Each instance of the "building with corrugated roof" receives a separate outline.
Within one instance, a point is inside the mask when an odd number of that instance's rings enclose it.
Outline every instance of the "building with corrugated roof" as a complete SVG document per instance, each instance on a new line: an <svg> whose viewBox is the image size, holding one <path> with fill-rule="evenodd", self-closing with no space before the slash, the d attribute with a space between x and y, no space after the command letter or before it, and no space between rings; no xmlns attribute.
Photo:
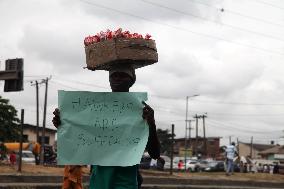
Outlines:
<svg viewBox="0 0 284 189"><path fill-rule="evenodd" d="M185 140L185 138L181 138L175 139L174 148L174 154L180 156L184 156L186 151L188 157L189 156L195 156L200 155L203 157L211 158L215 159L219 157L220 155L220 138L222 137L209 137L205 138L201 137L196 137L198 138L192 138Z"/></svg>
<svg viewBox="0 0 284 189"><path fill-rule="evenodd" d="M239 142L238 143L237 147L239 155L242 156L247 157L251 157L253 159L258 159L263 157L259 154L262 151L269 149L276 146L277 145L269 144L255 144Z"/></svg>
<svg viewBox="0 0 284 189"><path fill-rule="evenodd" d="M258 153L260 154L262 158L270 160L277 160L284 161L284 145L277 145L273 147L262 151Z"/></svg>
<svg viewBox="0 0 284 189"><path fill-rule="evenodd" d="M34 125L28 124L24 124L23 127L23 137L24 141L32 142L32 141L36 142L37 141L40 143L41 143L42 133L43 127L39 127L38 130L39 134L39 138L37 139L37 127ZM49 128L45 128L45 136L44 143L48 145L52 145L52 147L55 143L55 136L57 131L54 127L54 129Z"/></svg>

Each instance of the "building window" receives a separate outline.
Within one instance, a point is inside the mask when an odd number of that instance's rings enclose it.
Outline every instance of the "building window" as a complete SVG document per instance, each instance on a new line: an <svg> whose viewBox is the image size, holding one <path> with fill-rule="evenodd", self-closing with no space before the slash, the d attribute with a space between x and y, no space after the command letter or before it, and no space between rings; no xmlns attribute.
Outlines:
<svg viewBox="0 0 284 189"><path fill-rule="evenodd" d="M28 141L28 135L23 135L23 141L26 142Z"/></svg>
<svg viewBox="0 0 284 189"><path fill-rule="evenodd" d="M49 136L45 136L44 144L49 144L50 137ZM39 143L41 143L42 138L43 137L39 136Z"/></svg>

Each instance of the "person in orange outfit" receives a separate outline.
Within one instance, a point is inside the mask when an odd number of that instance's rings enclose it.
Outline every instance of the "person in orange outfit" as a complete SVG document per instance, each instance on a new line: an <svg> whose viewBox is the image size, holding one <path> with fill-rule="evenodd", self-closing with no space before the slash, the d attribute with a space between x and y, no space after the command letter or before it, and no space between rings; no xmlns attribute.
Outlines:
<svg viewBox="0 0 284 189"><path fill-rule="evenodd" d="M82 186L82 166L78 165L65 165L64 171L64 175L62 189L80 189L84 188ZM58 127L61 123L59 114L60 114L58 109L56 109L53 113L55 116L53 122L55 127L58 128Z"/></svg>
<svg viewBox="0 0 284 189"><path fill-rule="evenodd" d="M65 165L64 173L64 177L63 182L62 189L82 189L82 166L78 165Z"/></svg>

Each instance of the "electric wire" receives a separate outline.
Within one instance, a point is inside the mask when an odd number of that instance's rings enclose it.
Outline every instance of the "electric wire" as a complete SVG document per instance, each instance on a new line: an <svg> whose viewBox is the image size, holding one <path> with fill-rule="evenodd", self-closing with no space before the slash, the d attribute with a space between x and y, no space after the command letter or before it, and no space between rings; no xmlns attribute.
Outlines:
<svg viewBox="0 0 284 189"><path fill-rule="evenodd" d="M266 5L277 9L284 10L284 8L282 7L277 6L279 5L273 5L275 4L268 3L264 1L258 0L252 0L260 4Z"/></svg>
<svg viewBox="0 0 284 189"><path fill-rule="evenodd" d="M266 24L274 25L277 26L284 27L284 25L272 22L267 20L252 16L240 13L226 8L225 8L222 10L231 14L243 17L249 19L254 20L265 23ZM219 11L221 11L222 7L221 9L214 6L214 5L202 2L201 2L194 0L190 0L191 2L192 3L199 4L209 7L216 9Z"/></svg>
<svg viewBox="0 0 284 189"><path fill-rule="evenodd" d="M87 82L82 82L70 79L63 78L58 76L54 76L55 78L53 79L65 81L73 83L75 83L88 86L99 88L105 89L109 89L109 88L102 86L94 84L86 83ZM55 79L58 78L60 79Z"/></svg>
<svg viewBox="0 0 284 189"><path fill-rule="evenodd" d="M252 45L234 41L229 39L224 38L215 36L209 34L197 32L195 31L180 27L171 25L170 24L158 22L141 16L139 16L126 12L116 9L92 2L85 1L83 0L79 0L80 2L88 4L92 6L93 6L105 9L112 11L129 16L133 17L150 22L156 24L172 28L178 30L190 33L212 39L223 41L234 44L239 46L243 46L245 47L255 49L264 52L277 55L284 56L284 53L279 52L268 49L263 48Z"/></svg>
<svg viewBox="0 0 284 189"><path fill-rule="evenodd" d="M77 91L81 90L81 89L73 87L63 84L59 82L54 81L50 81L50 83L54 85L55 83L56 87L58 85L74 90L79 90Z"/></svg>
<svg viewBox="0 0 284 189"><path fill-rule="evenodd" d="M238 105L251 106L284 106L284 104L281 103L277 104L261 103L252 103L238 102L234 102L218 101L212 101L204 100L194 99L193 102L207 103L220 104ZM185 98L177 97L162 96L160 95L154 94L149 95L156 98L159 98L171 100L185 100Z"/></svg>
<svg viewBox="0 0 284 189"><path fill-rule="evenodd" d="M232 124L230 122L230 124L219 121L212 119L207 119L207 121L211 122L212 124L212 122L216 124L220 125L224 127L226 127L237 130L242 130L242 131L255 133L262 134L273 133L277 133L281 132L281 130L269 131L264 131L254 130L242 128L247 126L241 125L243 126L239 125L234 124L236 123Z"/></svg>
<svg viewBox="0 0 284 189"><path fill-rule="evenodd" d="M175 9L167 6L152 2L150 2L146 0L139 0L145 3L150 4L154 6L166 9L174 12L188 16L190 16L199 19L216 24L218 24L216 22L203 17L199 16L186 12ZM228 27L234 29L242 31L251 33L262 36L268 38L270 38L276 40L283 41L284 43L284 39L270 35L259 32L254 31L243 28L228 24L224 23L220 24L218 25L220 25Z"/></svg>
<svg viewBox="0 0 284 189"><path fill-rule="evenodd" d="M259 116L264 117L268 117L283 116L284 114L284 113L272 114L244 114L220 113L204 111L191 110L192 115L198 113L202 113L206 112L212 116L226 116L255 117ZM232 102L209 101L205 101L194 99L194 102L209 103L223 104L238 105L248 105L253 106L251 105L258 106L283 106L284 104L268 104L252 103ZM82 90L79 88L77 88L57 81L67 81L77 83L82 85L86 85L99 88L108 89L108 88L100 86L82 82L77 82L72 80L64 79L56 79L56 77L54 77L52 82L65 87L76 90ZM177 115L183 116L184 112L184 110L178 109L173 109L172 107L154 106L156 108L160 111L166 112L169 113L173 113ZM164 96L155 95L149 94L149 96L151 96L159 98L174 100L174 98ZM175 98L175 99L180 100L176 98Z"/></svg>
<svg viewBox="0 0 284 189"><path fill-rule="evenodd" d="M226 133L227 132L237 134L238 132L238 136L235 136L236 139L237 137L239 141L243 140L244 138L247 139L248 137L253 135L254 141L257 140L262 140L266 141L273 140L279 140L279 136L269 136L269 138L261 137L259 136L267 136L267 133L257 133L257 134L253 132L249 132L241 130L232 129L218 125L217 125L213 123L208 123L208 128L209 128L213 127L222 129L222 132ZM218 130L214 129L214 132L216 132L220 133L220 130ZM224 138L229 138L231 137L223 136L221 137ZM245 133L241 135L239 133ZM246 134L246 136L243 135ZM274 135L273 133L272 135Z"/></svg>
<svg viewBox="0 0 284 189"><path fill-rule="evenodd" d="M199 100L195 99L194 101L196 101L202 103L208 103L223 104L235 105L239 105L252 106L250 105L257 106L284 106L284 104L281 103L277 104L272 104L256 103L252 103L236 102L232 102L216 101L211 101Z"/></svg>

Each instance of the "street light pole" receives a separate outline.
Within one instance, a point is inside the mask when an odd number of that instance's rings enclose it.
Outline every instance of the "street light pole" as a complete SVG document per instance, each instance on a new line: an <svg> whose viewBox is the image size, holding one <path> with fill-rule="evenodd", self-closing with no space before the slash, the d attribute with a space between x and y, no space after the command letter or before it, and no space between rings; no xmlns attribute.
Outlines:
<svg viewBox="0 0 284 189"><path fill-rule="evenodd" d="M185 137L184 152L184 167L186 172L186 167L187 151L187 139L188 141L187 134L187 130L189 129L189 133L190 132L191 126L190 126L191 124L189 124L189 128L188 127L188 124L187 124L189 120L188 119L188 104L189 98L191 98L199 96L199 94L195 94L197 95L187 96L186 97L186 112L185 127ZM190 135L190 133L188 134Z"/></svg>
<svg viewBox="0 0 284 189"><path fill-rule="evenodd" d="M188 113L188 98L190 97L186 96L186 112L185 127L185 138L184 153L184 166L186 172L186 166L187 152L187 127Z"/></svg>

